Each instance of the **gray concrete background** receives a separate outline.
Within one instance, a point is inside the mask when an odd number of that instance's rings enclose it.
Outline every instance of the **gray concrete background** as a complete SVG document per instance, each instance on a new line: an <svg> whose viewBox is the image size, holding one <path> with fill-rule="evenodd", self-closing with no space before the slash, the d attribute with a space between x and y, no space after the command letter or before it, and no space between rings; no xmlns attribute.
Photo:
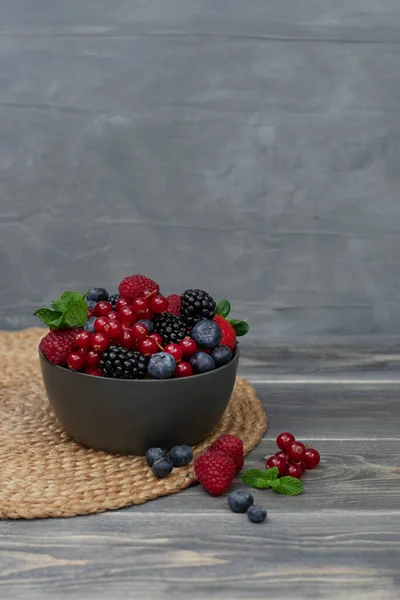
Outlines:
<svg viewBox="0 0 400 600"><path fill-rule="evenodd" d="M166 293L196 286L209 290L217 298L230 297L237 317L249 317L253 343L318 340L326 336L386 336L400 334L400 66L400 2L396 0L155 0L1 0L0 13L0 328L19 328L34 324L32 310L58 296L64 288L83 290L93 284L115 288L124 274L142 272L157 279Z"/></svg>

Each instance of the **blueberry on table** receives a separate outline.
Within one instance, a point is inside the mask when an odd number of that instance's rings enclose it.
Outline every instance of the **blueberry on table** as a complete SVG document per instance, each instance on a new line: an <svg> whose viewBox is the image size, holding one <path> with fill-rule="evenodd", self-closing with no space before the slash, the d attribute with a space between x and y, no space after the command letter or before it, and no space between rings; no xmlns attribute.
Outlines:
<svg viewBox="0 0 400 600"><path fill-rule="evenodd" d="M148 449L145 456L147 464L151 467L154 463L157 460L163 458L167 458L167 454L166 450L157 447L153 447L153 448Z"/></svg>
<svg viewBox="0 0 400 600"><path fill-rule="evenodd" d="M171 449L169 453L169 457L171 461L175 467L183 467L187 465L192 461L193 457L193 452L191 447L187 445L178 445L180 446L175 446Z"/></svg>
<svg viewBox="0 0 400 600"><path fill-rule="evenodd" d="M216 367L220 367L224 365L229 363L232 359L233 354L231 350L228 346L224 345L218 345L211 353L211 355L214 360Z"/></svg>
<svg viewBox="0 0 400 600"><path fill-rule="evenodd" d="M173 468L173 465L169 458L160 458L154 462L152 466L152 470L155 477L160 479L168 476L171 472Z"/></svg>
<svg viewBox="0 0 400 600"><path fill-rule="evenodd" d="M257 506L253 505L248 509L247 513L248 519L253 523L261 523L266 519L266 515L267 515L266 511L264 508Z"/></svg>
<svg viewBox="0 0 400 600"><path fill-rule="evenodd" d="M194 372L198 374L208 372L215 369L215 363L213 358L209 355L203 352L199 351L194 354L189 360L190 365L191 365Z"/></svg>
<svg viewBox="0 0 400 600"><path fill-rule="evenodd" d="M204 348L210 349L214 349L220 342L222 337L222 333L220 327L216 322L209 320L201 320L194 326L191 332L191 336L196 342L200 346Z"/></svg>
<svg viewBox="0 0 400 600"><path fill-rule="evenodd" d="M104 288L94 288L90 289L86 296L86 300L89 301L99 302L102 301L108 301L109 297L109 295L108 291Z"/></svg>
<svg viewBox="0 0 400 600"><path fill-rule="evenodd" d="M248 491L242 490L237 490L239 491L234 491L229 494L228 498L228 502L229 506L233 512L238 513L246 513L250 507L255 503L252 496Z"/></svg>

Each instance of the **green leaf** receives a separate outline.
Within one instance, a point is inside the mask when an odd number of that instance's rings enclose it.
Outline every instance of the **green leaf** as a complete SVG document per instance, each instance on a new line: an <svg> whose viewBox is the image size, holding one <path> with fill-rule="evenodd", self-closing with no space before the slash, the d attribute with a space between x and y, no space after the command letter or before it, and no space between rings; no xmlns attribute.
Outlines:
<svg viewBox="0 0 400 600"><path fill-rule="evenodd" d="M229 320L230 323L233 327L237 336L243 336L247 334L249 330L249 326L247 322L242 320L232 319L233 320Z"/></svg>
<svg viewBox="0 0 400 600"><path fill-rule="evenodd" d="M51 303L52 308L57 311L64 312L67 310L69 305L74 302L79 301L84 297L80 293L72 291L67 291L62 294L60 299L56 300Z"/></svg>
<svg viewBox="0 0 400 600"><path fill-rule="evenodd" d="M216 314L217 314L225 318L229 315L231 308L231 306L228 300L221 300L218 304L216 308Z"/></svg>
<svg viewBox="0 0 400 600"><path fill-rule="evenodd" d="M271 487L271 483L267 476L267 472L263 470L257 469L249 469L243 474L242 479L243 483L251 487L259 489L267 489Z"/></svg>
<svg viewBox="0 0 400 600"><path fill-rule="evenodd" d="M266 470L267 478L270 481L274 481L278 478L279 474L279 470L278 467L274 467Z"/></svg>
<svg viewBox="0 0 400 600"><path fill-rule="evenodd" d="M33 314L38 317L44 324L52 329L60 329L63 325L63 313L59 311L52 310L47 308L40 308Z"/></svg>
<svg viewBox="0 0 400 600"><path fill-rule="evenodd" d="M71 299L68 305L67 309L65 313L65 322L68 327L83 327L87 320L87 305L83 297L80 295L79 299Z"/></svg>
<svg viewBox="0 0 400 600"><path fill-rule="evenodd" d="M275 492L286 495L293 496L300 494L304 490L301 480L293 477L288 476L284 476L270 483Z"/></svg>

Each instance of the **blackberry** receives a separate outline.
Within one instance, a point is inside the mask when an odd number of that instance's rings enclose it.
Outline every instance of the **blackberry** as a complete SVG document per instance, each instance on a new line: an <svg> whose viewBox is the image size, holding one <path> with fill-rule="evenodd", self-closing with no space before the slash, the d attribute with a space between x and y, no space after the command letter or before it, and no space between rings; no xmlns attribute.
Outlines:
<svg viewBox="0 0 400 600"><path fill-rule="evenodd" d="M204 291L197 289L188 289L181 295L181 308L180 308L182 319L188 327L193 327L198 322L203 319L213 319L216 313L216 303L210 295Z"/></svg>
<svg viewBox="0 0 400 600"><path fill-rule="evenodd" d="M138 352L128 350L122 347L113 345L103 353L99 363L103 376L112 378L129 379L142 379L146 376L148 359Z"/></svg>
<svg viewBox="0 0 400 600"><path fill-rule="evenodd" d="M187 327L179 317L173 314L167 313L162 313L155 316L153 322L154 328L154 332L158 333L162 336L164 345L165 345L171 342L175 343L179 343L182 339L188 335Z"/></svg>
<svg viewBox="0 0 400 600"><path fill-rule="evenodd" d="M117 293L110 295L108 301L112 304L113 308L115 308L117 300L120 299L120 295Z"/></svg>

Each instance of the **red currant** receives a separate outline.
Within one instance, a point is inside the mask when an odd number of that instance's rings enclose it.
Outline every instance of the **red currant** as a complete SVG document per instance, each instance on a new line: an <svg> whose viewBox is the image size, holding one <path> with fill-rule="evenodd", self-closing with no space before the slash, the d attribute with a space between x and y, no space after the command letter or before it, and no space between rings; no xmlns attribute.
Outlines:
<svg viewBox="0 0 400 600"><path fill-rule="evenodd" d="M110 345L110 341L108 337L103 333L97 333L93 335L92 342L92 347L95 351L100 352L104 352L109 346Z"/></svg>
<svg viewBox="0 0 400 600"><path fill-rule="evenodd" d="M149 308L139 313L138 314L138 318L141 319L146 319L152 321L154 317L154 312Z"/></svg>
<svg viewBox="0 0 400 600"><path fill-rule="evenodd" d="M287 475L295 478L299 479L303 476L303 471L301 467L297 464L289 464L287 467Z"/></svg>
<svg viewBox="0 0 400 600"><path fill-rule="evenodd" d="M288 458L294 461L295 462L299 462L303 460L306 449L305 445L301 442L295 441L288 446L287 451Z"/></svg>
<svg viewBox="0 0 400 600"><path fill-rule="evenodd" d="M119 321L120 319L120 314L115 311L111 311L111 312L107 314L107 318L111 321Z"/></svg>
<svg viewBox="0 0 400 600"><path fill-rule="evenodd" d="M96 305L94 309L94 314L99 317L107 315L108 313L112 311L112 306L110 302L105 301L101 301L96 304Z"/></svg>
<svg viewBox="0 0 400 600"><path fill-rule="evenodd" d="M286 452L285 452L281 450L281 451L278 452L274 455L284 459L285 461L287 460L287 456Z"/></svg>
<svg viewBox="0 0 400 600"><path fill-rule="evenodd" d="M154 313L161 313L167 310L168 308L168 300L164 297L161 295L157 295L153 297L152 296L150 304L151 308Z"/></svg>
<svg viewBox="0 0 400 600"><path fill-rule="evenodd" d="M163 348L163 340L162 336L158 333L154 332L155 333L151 333L149 337L155 340L158 345L159 349Z"/></svg>
<svg viewBox="0 0 400 600"><path fill-rule="evenodd" d="M150 337L148 337L144 339L139 341L138 345L138 349L141 354L146 355L151 355L157 353L159 350L158 346L155 340Z"/></svg>
<svg viewBox="0 0 400 600"><path fill-rule="evenodd" d="M305 455L304 453L304 458L305 464L307 469L313 469L319 464L320 460L320 455L318 451L312 448L306 448Z"/></svg>
<svg viewBox="0 0 400 600"><path fill-rule="evenodd" d="M142 291L144 298L149 298L154 295L157 294L158 291L156 287L155 289L146 289Z"/></svg>
<svg viewBox="0 0 400 600"><path fill-rule="evenodd" d="M87 312L88 316L88 318L92 318L90 317L94 316L94 309L89 307Z"/></svg>
<svg viewBox="0 0 400 600"><path fill-rule="evenodd" d="M276 441L277 447L284 451L286 451L288 447L291 443L295 441L295 436L292 434L288 432L284 432L280 434L277 436Z"/></svg>
<svg viewBox="0 0 400 600"><path fill-rule="evenodd" d="M122 328L125 330L132 332L132 326L127 323L123 322L121 322Z"/></svg>
<svg viewBox="0 0 400 600"><path fill-rule="evenodd" d="M90 350L86 353L85 358L85 362L88 367L96 367L100 361L101 355L100 353L94 351L94 350Z"/></svg>
<svg viewBox="0 0 400 600"><path fill-rule="evenodd" d="M68 355L67 362L68 366L71 370L78 371L82 369L84 367L85 363L85 357L84 353L81 349L80 351L74 352Z"/></svg>
<svg viewBox="0 0 400 600"><path fill-rule="evenodd" d="M107 324L105 328L105 332L108 337L112 339L117 339L122 335L123 329L121 323L118 321L112 320Z"/></svg>
<svg viewBox="0 0 400 600"><path fill-rule="evenodd" d="M85 374L95 376L102 376L102 372L100 368L92 367L88 367L87 365L84 370Z"/></svg>
<svg viewBox="0 0 400 600"><path fill-rule="evenodd" d="M131 307L127 306L121 309L119 313L120 319L121 322L125 322L131 325L132 325L136 322L137 318L137 313L135 313Z"/></svg>
<svg viewBox="0 0 400 600"><path fill-rule="evenodd" d="M123 330L121 335L119 338L119 342L121 346L127 349L134 349L136 346L136 339L130 328L126 329L124 328L124 324L122 324Z"/></svg>
<svg viewBox="0 0 400 600"><path fill-rule="evenodd" d="M132 310L137 313L142 312L149 308L150 304L149 300L145 298L137 298L133 300L132 306Z"/></svg>
<svg viewBox="0 0 400 600"><path fill-rule="evenodd" d="M108 318L104 317L100 317L99 319L98 317L94 323L94 329L96 333L104 333L106 325L107 325L109 321Z"/></svg>
<svg viewBox="0 0 400 600"><path fill-rule="evenodd" d="M117 301L115 306L117 311L120 311L127 306L129 306L129 304L127 300L123 298L119 298Z"/></svg>
<svg viewBox="0 0 400 600"><path fill-rule="evenodd" d="M76 343L79 348L83 349L87 348L91 346L92 336L92 334L88 331L82 331L77 334L76 339Z"/></svg>
<svg viewBox="0 0 400 600"><path fill-rule="evenodd" d="M267 469L275 467L278 467L279 475L280 476L286 475L287 470L287 466L288 467L286 462L283 458L275 456L271 456L266 462L266 467Z"/></svg>
<svg viewBox="0 0 400 600"><path fill-rule="evenodd" d="M164 347L164 351L172 355L177 363L181 360L183 355L182 350L179 344L173 343L169 343Z"/></svg>
<svg viewBox="0 0 400 600"><path fill-rule="evenodd" d="M197 350L197 346L196 341L189 337L184 337L179 344L182 350L183 356L186 357L191 357Z"/></svg>
<svg viewBox="0 0 400 600"><path fill-rule="evenodd" d="M189 376L193 375L192 374L192 369L191 364L185 361L180 361L176 366L176 368L173 377L176 378L181 378Z"/></svg>
<svg viewBox="0 0 400 600"><path fill-rule="evenodd" d="M148 333L149 333L147 328L144 324L140 323L136 323L132 328L132 331L135 337L139 340L144 340L147 336L148 338Z"/></svg>
<svg viewBox="0 0 400 600"><path fill-rule="evenodd" d="M294 465L298 466L301 470L303 472L307 469L306 464L304 461L295 462L290 460L288 462L288 466L290 465Z"/></svg>

